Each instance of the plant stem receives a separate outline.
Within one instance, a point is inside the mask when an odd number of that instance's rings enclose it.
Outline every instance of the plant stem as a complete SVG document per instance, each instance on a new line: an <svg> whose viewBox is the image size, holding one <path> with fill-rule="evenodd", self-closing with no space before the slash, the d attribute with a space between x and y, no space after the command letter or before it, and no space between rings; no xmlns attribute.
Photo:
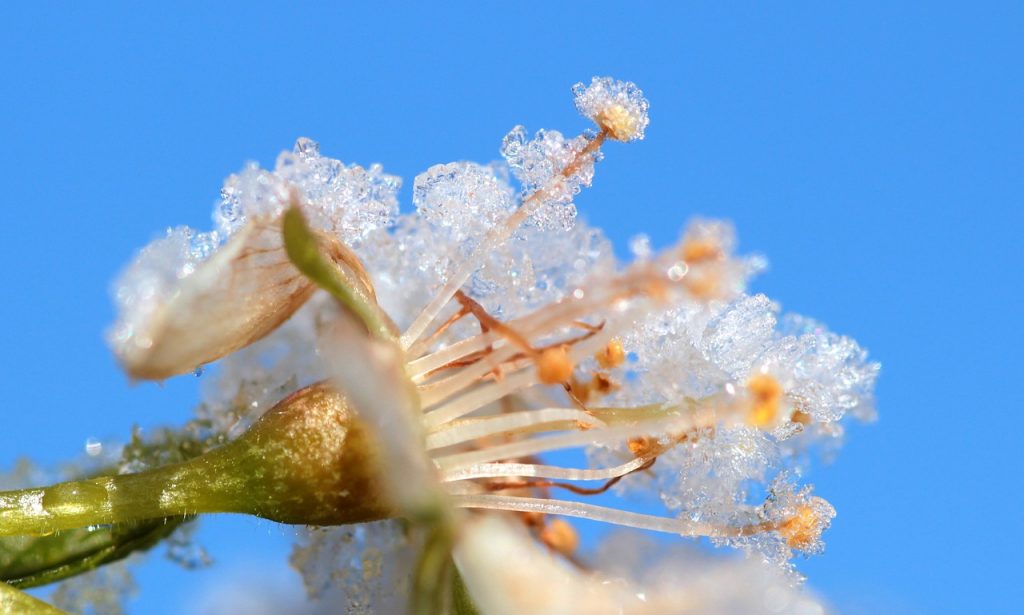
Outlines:
<svg viewBox="0 0 1024 615"><path fill-rule="evenodd" d="M245 513L288 524L332 525L382 519L391 516L390 507L384 504L377 488L380 479L377 459L361 423L352 414L344 397L325 384L315 384L291 395L269 411L239 439L190 460L137 473L66 482L46 487L0 492L0 535L42 535L75 528L208 513Z"/></svg>

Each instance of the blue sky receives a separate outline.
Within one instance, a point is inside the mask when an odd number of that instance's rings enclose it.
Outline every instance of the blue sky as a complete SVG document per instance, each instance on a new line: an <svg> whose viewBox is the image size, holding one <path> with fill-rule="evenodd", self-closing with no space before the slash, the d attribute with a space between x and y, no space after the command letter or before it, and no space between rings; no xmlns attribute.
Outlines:
<svg viewBox="0 0 1024 615"><path fill-rule="evenodd" d="M0 111L2 318L2 466L26 454L49 464L77 455L87 437L123 437L133 423L149 426L185 421L198 394L194 378L130 387L103 345L102 332L112 319L108 283L135 250L168 225L205 226L223 177L253 158L266 164L301 135L318 139L325 153L355 163L379 162L406 179L405 208L413 176L436 162L496 159L501 137L516 123L573 132L586 126L572 108L569 85L600 73L637 82L652 100L652 122L645 142L609 148L594 185L577 203L590 222L606 228L623 255L629 237L642 231L664 246L693 214L732 218L744 249L765 253L772 266L754 288L859 340L883 364L877 425L854 428L838 460L810 477L839 510L825 554L800 564L813 586L846 612L1009 612L1021 601L1019 431L1021 391L1022 213L1024 10L1016 3L733 3L579 3L298 6L252 3L173 3L142 8L119 3L9 3L0 9L3 96ZM282 566L289 533L271 523L215 518L201 534L220 564L209 571L186 573L156 559L139 574L142 593L131 613L179 613L197 591L268 561L282 583L294 582Z"/></svg>

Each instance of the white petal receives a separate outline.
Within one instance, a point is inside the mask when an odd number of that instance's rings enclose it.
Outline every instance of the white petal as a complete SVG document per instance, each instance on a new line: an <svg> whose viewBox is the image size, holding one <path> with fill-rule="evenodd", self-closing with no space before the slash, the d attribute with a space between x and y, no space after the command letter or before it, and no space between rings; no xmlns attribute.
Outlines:
<svg viewBox="0 0 1024 615"><path fill-rule="evenodd" d="M487 514L472 518L464 527L454 554L457 565L471 597L484 615L516 615L524 613L539 615L574 613L603 614L620 614L643 604L626 582L606 582L578 570L540 546L525 530L496 515Z"/></svg>
<svg viewBox="0 0 1024 615"><path fill-rule="evenodd" d="M444 495L427 453L416 388L406 376L404 354L397 344L372 338L354 316L339 308L338 316L325 333L321 351L329 363L334 383L351 402L359 415L374 432L379 442L384 484L393 503L403 514L413 516L439 514Z"/></svg>
<svg viewBox="0 0 1024 615"><path fill-rule="evenodd" d="M136 318L131 314L122 314L122 322L113 337L114 350L127 373L136 379L161 379L188 372L261 339L290 317L309 297L314 289L313 284L300 274L289 261L283 246L279 219L252 220L192 273L182 278L167 295L167 299L153 310ZM133 289L120 289L118 293L129 292Z"/></svg>

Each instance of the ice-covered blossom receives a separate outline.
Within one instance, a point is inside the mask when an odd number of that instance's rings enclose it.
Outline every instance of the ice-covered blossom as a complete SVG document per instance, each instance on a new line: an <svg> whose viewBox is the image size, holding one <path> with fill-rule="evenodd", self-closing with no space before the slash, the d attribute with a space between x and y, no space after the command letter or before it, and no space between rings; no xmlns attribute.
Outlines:
<svg viewBox="0 0 1024 615"><path fill-rule="evenodd" d="M621 613L762 612L821 613L821 606L796 586L789 562L795 553L817 553L835 510L798 481L808 446L836 442L845 416L871 417L876 370L856 343L802 317L784 316L770 298L746 293L748 279L765 267L761 257L737 255L733 228L724 221L694 219L674 245L655 251L643 237L633 242L634 262L618 263L604 234L577 219L575 199L591 183L606 140L631 141L645 136L648 103L635 84L599 78L574 88L576 107L598 127L571 139L554 130L512 129L499 147L505 163L452 162L431 167L413 180L413 212L397 213L395 177L323 157L307 138L280 156L273 172L249 166L226 181L210 234L178 228L143 250L115 287L120 316L110 343L133 377L162 379L222 358L200 411L204 423L232 438L270 405L281 417L313 390L318 403L353 409L380 446L360 471L387 500L365 508L391 511L375 525L307 530L292 559L314 597L340 599L348 612L394 611L412 595L417 555L447 533L423 535L424 520L450 529L453 559L469 595L484 613L607 612ZM696 552L628 570L603 565L619 558L578 552L578 540L567 518L580 518L698 538L755 556L712 565ZM608 507L586 500L607 490L656 493L667 513L634 513L624 500ZM300 211L312 234L310 260L300 264L286 240L288 211ZM304 268L322 264L339 273L340 291ZM570 449L586 450L591 465L578 467L553 454ZM412 525L385 520L387 516L410 518Z"/></svg>

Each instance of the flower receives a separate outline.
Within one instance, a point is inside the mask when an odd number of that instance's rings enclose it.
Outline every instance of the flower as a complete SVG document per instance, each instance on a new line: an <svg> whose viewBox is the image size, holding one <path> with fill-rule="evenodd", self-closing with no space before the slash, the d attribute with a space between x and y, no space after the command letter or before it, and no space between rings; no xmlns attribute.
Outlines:
<svg viewBox="0 0 1024 615"><path fill-rule="evenodd" d="M870 416L876 367L855 343L802 318L777 319L778 307L764 296L744 294L747 279L764 267L761 258L736 256L732 229L727 223L697 219L670 248L620 266L601 232L576 219L574 199L590 183L605 140L641 140L648 124L646 99L635 85L599 77L574 89L577 108L600 129L572 138L541 129L532 139L516 126L502 141L503 164L458 162L432 167L413 181L414 213L397 215L395 178L322 157L316 144L302 138L271 173L251 166L227 181L215 216L219 229L204 235L180 228L144 250L115 290L122 311L111 344L132 377L163 378L223 358L203 412L229 426L296 390L334 396L376 439L374 462L357 471L374 475L390 506L375 509L434 527L428 538L405 538L393 523L346 543L370 551L370 538L389 545L378 554L449 546L470 594L485 612L559 612L566 604L631 605L625 612L684 612L735 598L719 585L678 585L646 606L633 581L612 585L580 570L573 526L556 517L575 517L717 541L779 564L776 572L743 567L784 606L807 603L787 585L792 554L817 552L833 512L827 502L794 485L805 448L835 439L846 413ZM655 492L670 512L655 516L585 501L592 494L630 489ZM294 557L312 588L323 588L321 566L361 558L321 557L334 534L319 532ZM549 455L571 448L586 449L593 467L579 467ZM381 577L397 592L410 570L395 564ZM365 586L374 577L369 569L350 587L352 596L379 595ZM361 601L352 610L377 608Z"/></svg>

